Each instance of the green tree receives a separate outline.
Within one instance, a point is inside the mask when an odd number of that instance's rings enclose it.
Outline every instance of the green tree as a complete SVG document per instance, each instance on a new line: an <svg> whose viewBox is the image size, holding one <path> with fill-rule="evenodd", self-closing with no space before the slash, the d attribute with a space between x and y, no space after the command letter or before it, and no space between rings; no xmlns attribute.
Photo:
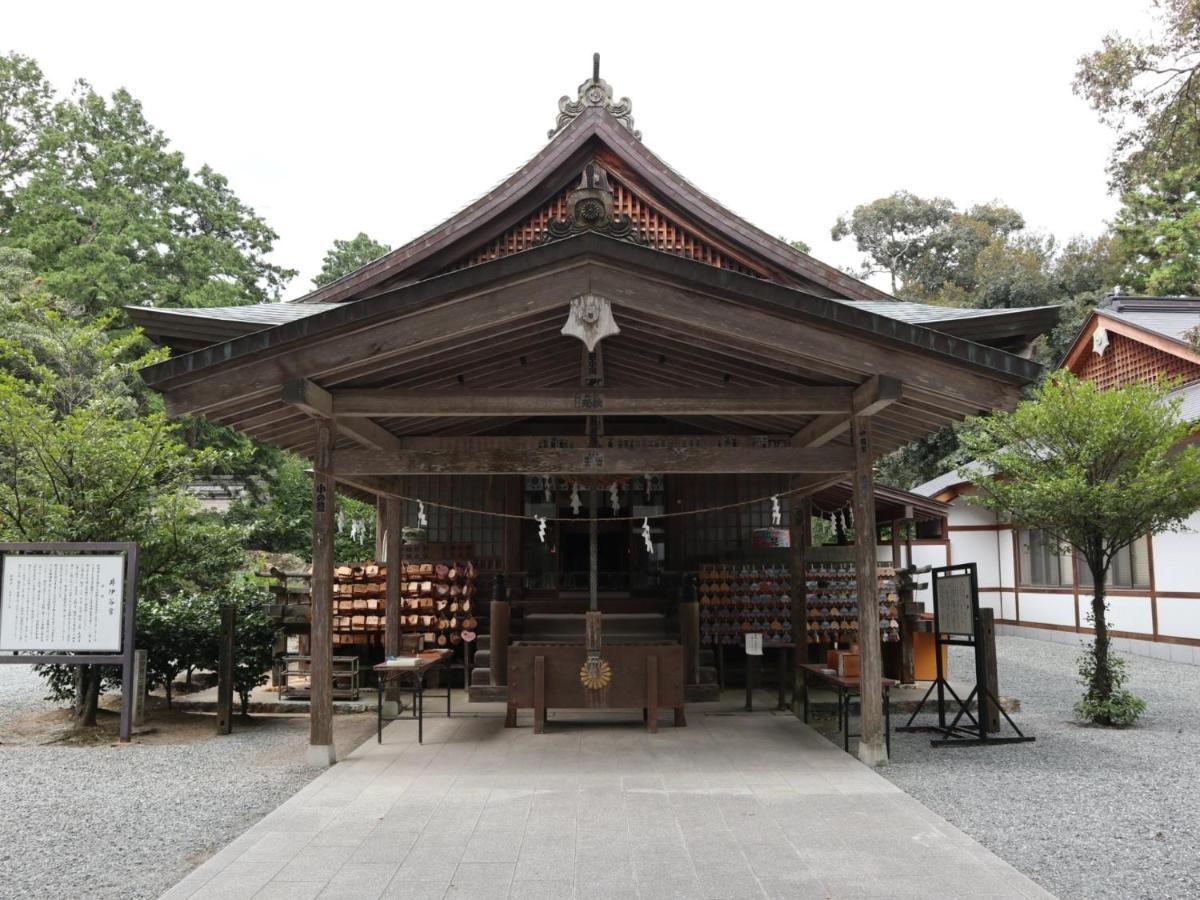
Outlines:
<svg viewBox="0 0 1200 900"><path fill-rule="evenodd" d="M861 274L863 278L886 272L891 279L891 293L897 294L900 286L917 263L928 251L936 235L950 219L954 211L953 203L944 198L924 199L906 191L898 191L893 194L856 207L848 218L840 216L831 230L831 237L836 241L853 236L858 250L867 256Z"/></svg>
<svg viewBox="0 0 1200 900"><path fill-rule="evenodd" d="M13 52L0 57L0 224L11 210L7 209L7 200L13 190L36 160L40 137L50 119L53 97L53 91L35 60Z"/></svg>
<svg viewBox="0 0 1200 900"><path fill-rule="evenodd" d="M1137 40L1113 32L1104 37L1099 49L1080 58L1074 82L1075 93L1087 100L1105 122L1116 130L1117 138L1109 165L1113 188L1124 192L1164 173L1200 164L1200 0L1155 0L1156 25L1153 33Z"/></svg>
<svg viewBox="0 0 1200 900"><path fill-rule="evenodd" d="M224 177L205 166L190 172L181 153L171 150L166 136L146 120L140 103L123 89L106 99L81 80L68 98L55 103L48 114L20 117L5 134L11 150L9 185L0 184L4 200L0 244L27 249L48 290L92 316L130 304L165 306L215 306L275 300L293 273L268 261L277 234L233 193ZM0 96L40 97L37 65L10 59L0 70Z"/></svg>
<svg viewBox="0 0 1200 900"><path fill-rule="evenodd" d="M284 453L275 467L267 473L263 488L264 497L258 500L248 497L236 502L227 515L228 522L245 530L245 546L253 550L291 554L311 561L312 523L312 483L307 460ZM334 547L335 559L340 563L359 562L374 556L376 513L374 507L355 499L339 495L338 502L339 520L343 526L336 535ZM360 537L351 537L350 524L354 522L362 523L363 531Z"/></svg>
<svg viewBox="0 0 1200 900"><path fill-rule="evenodd" d="M1132 291L1156 295L1200 295L1200 164L1157 174L1144 184L1126 192L1122 196L1123 205L1116 217L1115 229L1125 261L1122 282Z"/></svg>
<svg viewBox="0 0 1200 900"><path fill-rule="evenodd" d="M315 287L322 287L335 281L342 277L355 271L370 262L388 253L392 248L388 245L375 241L363 231L350 240L335 240L331 249L326 252L321 270L313 280Z"/></svg>
<svg viewBox="0 0 1200 900"><path fill-rule="evenodd" d="M1167 400L1168 384L1134 384L1105 391L1063 369L1042 383L1016 410L976 420L959 435L965 450L976 463L970 475L982 491L975 500L997 511L1014 523L1041 528L1087 563L1095 578L1090 617L1096 636L1080 667L1086 679L1085 694L1075 713L1101 725L1131 724L1145 704L1122 687L1122 662L1112 656L1106 614L1106 590L1110 564L1118 552L1144 536L1181 529L1183 520L1200 507L1200 448L1184 444L1197 428L1180 417L1178 403Z"/></svg>

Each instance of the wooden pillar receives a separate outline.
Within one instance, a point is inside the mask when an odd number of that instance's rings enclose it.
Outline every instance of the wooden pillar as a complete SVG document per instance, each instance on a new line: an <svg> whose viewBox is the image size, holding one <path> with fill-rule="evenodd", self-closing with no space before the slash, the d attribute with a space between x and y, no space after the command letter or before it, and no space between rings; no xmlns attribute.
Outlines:
<svg viewBox="0 0 1200 900"><path fill-rule="evenodd" d="M505 686L508 682L508 652L510 628L510 609L505 581L501 576L497 576L490 606L489 617L490 634L489 643L491 685L496 686Z"/></svg>
<svg viewBox="0 0 1200 900"><path fill-rule="evenodd" d="M680 642L683 648L684 662L684 685L699 684L700 628L699 608L694 575L689 573L686 577L679 609Z"/></svg>
<svg viewBox="0 0 1200 900"><path fill-rule="evenodd" d="M875 512L874 508L873 459L870 417L854 417L852 423L851 434L855 466L852 476L856 572L858 587L861 700L861 735L858 754L861 761L871 767L887 762L883 719L881 680L882 676L881 641L880 637Z"/></svg>
<svg viewBox="0 0 1200 900"><path fill-rule="evenodd" d="M811 497L793 495L791 499L793 506L790 527L791 609L792 636L795 647L792 657L793 711L799 714L800 692L794 689L800 674L799 666L808 661L806 586L806 575L807 551L811 543L811 527L812 505ZM791 487L796 487L800 476L792 476Z"/></svg>
<svg viewBox="0 0 1200 900"><path fill-rule="evenodd" d="M388 498L382 502L382 514L383 530L386 534L382 556L386 561L385 607L386 620L384 647L386 655L397 656L400 650L401 584L401 500Z"/></svg>
<svg viewBox="0 0 1200 900"><path fill-rule="evenodd" d="M313 477L313 521L311 623L310 745L307 754L308 765L327 766L337 761L333 742L332 651L332 604L335 521L335 481L332 475L334 431L332 421L321 420L316 423L316 448Z"/></svg>
<svg viewBox="0 0 1200 900"><path fill-rule="evenodd" d="M374 559L377 563L383 561L386 555L385 540L385 533L387 529L385 511L386 501L385 497L377 496L376 501L375 546Z"/></svg>

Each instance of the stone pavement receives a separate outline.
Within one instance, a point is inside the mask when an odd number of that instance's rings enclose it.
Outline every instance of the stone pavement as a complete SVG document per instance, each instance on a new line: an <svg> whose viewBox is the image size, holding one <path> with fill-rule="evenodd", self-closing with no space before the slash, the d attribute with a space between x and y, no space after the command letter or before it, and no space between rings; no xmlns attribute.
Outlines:
<svg viewBox="0 0 1200 900"><path fill-rule="evenodd" d="M424 744L416 745L415 722L390 723L381 746L370 740L202 865L164 896L170 900L186 898L509 898L603 898L831 898L1050 897L1042 888L787 713L739 713L731 695L725 703L689 707L689 727L674 730L665 714L658 734L649 736L635 718L618 721L564 713L552 715L544 735L534 735L524 714L518 729L505 730L501 715L427 716Z"/></svg>

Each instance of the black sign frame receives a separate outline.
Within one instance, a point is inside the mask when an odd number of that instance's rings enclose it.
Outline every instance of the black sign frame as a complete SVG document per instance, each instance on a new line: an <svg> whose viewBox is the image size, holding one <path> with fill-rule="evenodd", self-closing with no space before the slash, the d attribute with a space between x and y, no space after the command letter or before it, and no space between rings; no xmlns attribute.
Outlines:
<svg viewBox="0 0 1200 900"><path fill-rule="evenodd" d="M136 636L137 575L138 569L138 544L130 542L61 542L27 543L0 542L0 607L3 603L2 578L5 557L16 555L109 555L124 554L124 587L121 653L88 652L84 651L64 653L18 652L0 654L0 664L37 665L47 664L70 665L119 665L122 669L122 682L119 737L120 743L127 743L131 740L134 681L134 648Z"/></svg>

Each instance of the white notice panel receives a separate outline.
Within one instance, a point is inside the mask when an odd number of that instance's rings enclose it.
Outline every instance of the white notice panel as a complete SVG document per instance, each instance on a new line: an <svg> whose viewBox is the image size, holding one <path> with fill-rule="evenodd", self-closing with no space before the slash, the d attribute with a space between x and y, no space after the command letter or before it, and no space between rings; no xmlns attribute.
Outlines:
<svg viewBox="0 0 1200 900"><path fill-rule="evenodd" d="M124 575L125 561L123 556L98 556L10 555L3 558L3 576L0 582L0 651L55 651L120 652L124 599Z"/></svg>
<svg viewBox="0 0 1200 900"><path fill-rule="evenodd" d="M974 622L971 586L971 576L968 574L935 577L938 627L943 634L974 635Z"/></svg>

